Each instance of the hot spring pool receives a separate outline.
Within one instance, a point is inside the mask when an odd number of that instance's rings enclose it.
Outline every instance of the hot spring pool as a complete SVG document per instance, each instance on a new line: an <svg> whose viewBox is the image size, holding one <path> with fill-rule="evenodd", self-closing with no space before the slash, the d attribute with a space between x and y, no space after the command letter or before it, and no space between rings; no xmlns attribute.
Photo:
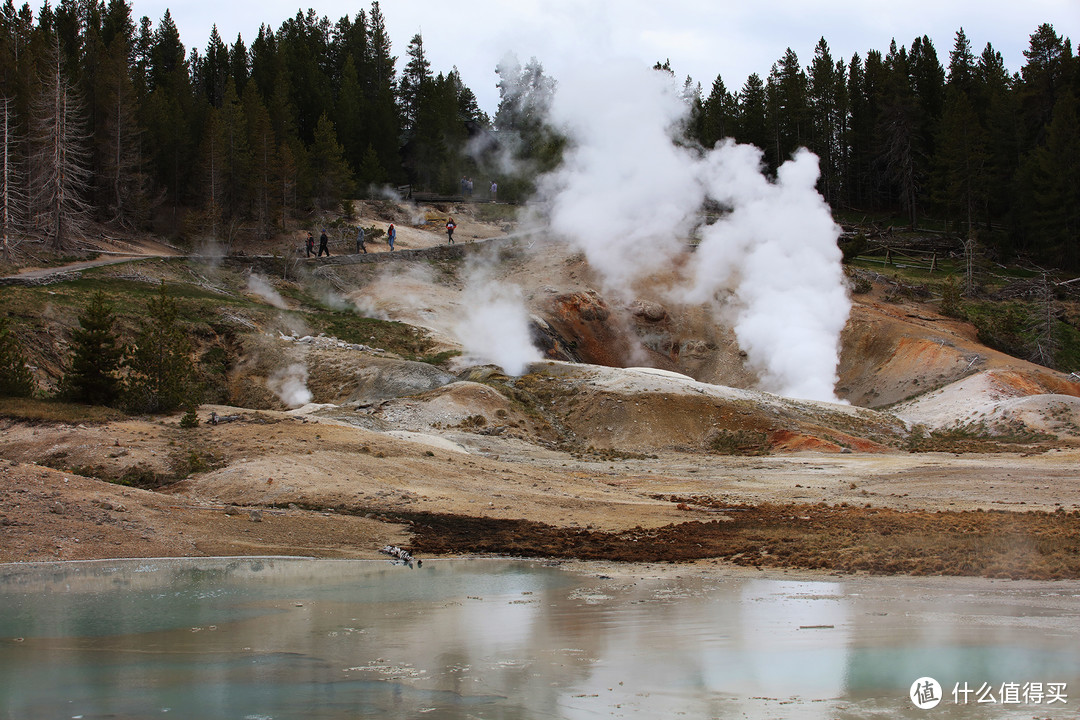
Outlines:
<svg viewBox="0 0 1080 720"><path fill-rule="evenodd" d="M1076 717L1080 696L1080 583L999 581L947 578L855 578L812 580L717 575L645 579L574 574L537 562L493 560L433 560L416 569L384 562L236 558L106 561L87 563L0 565L0 718L416 718L655 718ZM908 697L914 680L933 677L941 687L938 707L921 711Z"/></svg>

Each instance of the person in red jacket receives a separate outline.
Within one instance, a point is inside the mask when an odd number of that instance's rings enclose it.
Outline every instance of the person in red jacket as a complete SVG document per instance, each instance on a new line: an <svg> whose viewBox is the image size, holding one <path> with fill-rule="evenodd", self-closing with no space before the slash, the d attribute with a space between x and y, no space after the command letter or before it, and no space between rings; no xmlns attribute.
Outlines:
<svg viewBox="0 0 1080 720"><path fill-rule="evenodd" d="M454 244L453 233L456 225L452 217L448 219L446 224L446 228L448 236L448 244Z"/></svg>

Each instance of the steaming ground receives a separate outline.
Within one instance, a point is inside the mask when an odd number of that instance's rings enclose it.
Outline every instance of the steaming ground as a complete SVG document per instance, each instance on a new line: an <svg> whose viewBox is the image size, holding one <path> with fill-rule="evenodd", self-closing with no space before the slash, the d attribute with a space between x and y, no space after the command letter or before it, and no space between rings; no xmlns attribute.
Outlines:
<svg viewBox="0 0 1080 720"><path fill-rule="evenodd" d="M407 360L373 347L300 335L309 309L276 306L290 285L271 275L223 270L215 281L244 288L277 313L273 324L249 329L242 347L261 349L238 363L229 383L244 390L247 407L203 406L198 429L182 430L178 417L122 420L81 427L2 421L0 483L0 561L158 555L281 554L374 558L387 542L427 553L470 552L645 561L720 558L739 564L865 571L1080 577L1077 384L1063 375L990 351L976 343L970 328L916 303L885 303L875 294L857 296L843 333L836 392L848 405L787 399L758 391L761 369L741 352L735 330L719 321L712 304L674 303L670 291L695 273L689 250L633 285L630 296L613 296L577 247L534 235L513 240L479 240L449 254L401 255L389 261L302 264L308 287L331 287L339 302L378 316L432 329L438 349L464 351L445 367ZM518 377L491 366L515 340L508 332L491 332L478 344L466 320L492 304L476 291L487 287L518 308L506 322L528 328L537 355L523 358ZM188 479L153 493L95 480L135 472L164 475L199 458ZM399 249L437 248L446 240L436 224L401 229ZM495 239L503 228L473 219L467 207L425 208L429 216L452 210L460 228ZM958 432L937 436L910 433L916 424ZM392 210L363 218L374 224L407 214ZM230 422L208 425L211 411Z"/></svg>

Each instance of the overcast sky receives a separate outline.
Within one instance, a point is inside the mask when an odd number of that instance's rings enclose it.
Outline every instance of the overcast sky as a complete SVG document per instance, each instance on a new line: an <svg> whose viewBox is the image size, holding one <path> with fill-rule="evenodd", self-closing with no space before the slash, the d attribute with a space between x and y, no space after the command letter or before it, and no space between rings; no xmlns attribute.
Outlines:
<svg viewBox="0 0 1080 720"><path fill-rule="evenodd" d="M803 67L809 66L818 38L825 37L835 59L876 49L886 52L891 38L908 47L916 36L929 35L944 66L958 28L963 27L977 55L988 41L1002 53L1009 71L1019 71L1030 34L1044 21L1053 24L1057 32L1080 42L1080 0L910 0L885 3L873 0L496 0L382 0L381 5L401 71L410 37L421 32L433 72L448 71L456 65L486 112L493 113L498 103L494 67L512 50L523 63L535 55L555 78L584 64L624 55L650 64L668 59L680 80L690 74L706 94L719 73L730 91L738 90L753 71L764 77L789 46L796 52ZM249 46L262 22L276 29L300 8L312 7L332 21L370 7L370 1L319 0L301 5L292 0L229 3L218 0L132 0L135 19L146 15L156 24L169 7L186 48L205 48L213 24L229 45L241 34Z"/></svg>

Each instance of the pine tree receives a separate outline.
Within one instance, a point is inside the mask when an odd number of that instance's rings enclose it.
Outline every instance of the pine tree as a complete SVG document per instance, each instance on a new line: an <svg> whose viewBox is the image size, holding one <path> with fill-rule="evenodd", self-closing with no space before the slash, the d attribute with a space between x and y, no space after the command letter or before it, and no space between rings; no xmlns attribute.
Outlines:
<svg viewBox="0 0 1080 720"><path fill-rule="evenodd" d="M246 47L241 35L239 33L229 52L229 68L230 76L234 83L237 93L242 95L246 87L249 78L250 68L249 64L250 58Z"/></svg>
<svg viewBox="0 0 1080 720"><path fill-rule="evenodd" d="M291 211L296 207L298 187L297 179L299 164L297 156L302 153L302 148L297 140L293 143L283 141L279 143L273 168L273 178L274 190L273 197L278 215L281 219L282 230L287 229L287 221Z"/></svg>
<svg viewBox="0 0 1080 720"><path fill-rule="evenodd" d="M418 33L413 36L407 49L409 60L403 71L399 87L404 127L407 132L413 130L418 120L421 110L421 105L427 85L433 80L430 64L425 55L422 36Z"/></svg>
<svg viewBox="0 0 1080 720"><path fill-rule="evenodd" d="M1043 139L1060 92L1066 87L1073 62L1071 43L1056 33L1052 25L1043 23L1029 38L1029 48L1023 52L1027 61L1021 72L1024 83L1022 93L1027 135L1026 140L1029 146L1033 146Z"/></svg>
<svg viewBox="0 0 1080 720"><path fill-rule="evenodd" d="M988 228L996 220L1008 217L1013 212L1014 198L1012 183L1019 169L1019 152L1017 96L1012 78L1005 67L1002 56L988 42L977 65L976 95L972 99L976 111L986 131L988 156L987 163L986 196L981 212L983 221Z"/></svg>
<svg viewBox="0 0 1080 720"><path fill-rule="evenodd" d="M143 120L147 133L147 145L151 152L157 183L163 188L171 206L174 226L178 224L181 209L187 197L188 179L198 164L192 151L198 147L194 134L193 121L196 115L188 65L178 31L167 10L158 27L152 34L147 74L149 95L143 107Z"/></svg>
<svg viewBox="0 0 1080 720"><path fill-rule="evenodd" d="M765 150L772 168L776 168L790 157L795 150L807 143L809 126L809 110L807 102L808 87L807 78L794 51L789 47L779 62L774 65L769 77L767 90L770 134L770 141Z"/></svg>
<svg viewBox="0 0 1080 720"><path fill-rule="evenodd" d="M335 113L335 123L345 152L345 156L351 167L359 167L364 152L366 136L363 125L364 119L363 97L359 77L354 60L350 55L344 63Z"/></svg>
<svg viewBox="0 0 1080 720"><path fill-rule="evenodd" d="M967 93L956 90L951 92L942 121L938 143L939 151L936 157L938 185L940 189L941 198L954 216L962 219L966 225L966 236L974 235L974 224L986 199L986 168L988 157L985 133L979 122Z"/></svg>
<svg viewBox="0 0 1080 720"><path fill-rule="evenodd" d="M929 37L924 35L915 39L912 43L907 62L910 82L916 101L916 131L918 139L919 152L926 160L934 154L945 99L945 71L938 60L936 51Z"/></svg>
<svg viewBox="0 0 1080 720"><path fill-rule="evenodd" d="M380 185L387 181L387 173L380 163L379 158L373 147L369 144L366 149L361 163L357 172L357 182L362 192L367 188Z"/></svg>
<svg viewBox="0 0 1080 720"><path fill-rule="evenodd" d="M457 98L458 112L459 119L466 123L474 123L478 126L486 128L490 126L490 119L480 108L476 97L472 90L464 85L456 65L449 75L449 79L454 86Z"/></svg>
<svg viewBox="0 0 1080 720"><path fill-rule="evenodd" d="M177 306L162 283L158 296L148 301L146 323L140 331L126 363L130 371L123 391L125 405L132 410L142 412L169 412L197 399L198 391L195 382L195 366L191 356L190 342L179 322Z"/></svg>
<svg viewBox="0 0 1080 720"><path fill-rule="evenodd" d="M767 114L767 95L764 83L758 73L752 73L746 80L738 96L738 112L735 137L739 142L752 144L763 150L767 147L769 138Z"/></svg>
<svg viewBox="0 0 1080 720"><path fill-rule="evenodd" d="M270 239L275 221L274 203L275 189L274 170L277 163L277 145L269 115L260 98L254 83L249 83L243 93L244 116L247 120L248 143L251 150L250 188L252 196L252 208L258 234L263 240Z"/></svg>
<svg viewBox="0 0 1080 720"><path fill-rule="evenodd" d="M215 241L222 240L224 224L224 208L226 191L225 150L225 133L222 127L221 111L211 110L203 135L200 151L200 162L197 176L200 182L202 211L199 217L193 218L198 232Z"/></svg>
<svg viewBox="0 0 1080 720"><path fill-rule="evenodd" d="M961 26L955 36L954 48L950 53L948 76L948 84L952 89L962 91L970 94L974 84L975 60L970 42Z"/></svg>
<svg viewBox="0 0 1080 720"><path fill-rule="evenodd" d="M0 396L11 397L29 397L33 395L36 389L36 383L32 374L27 365L27 359L15 336L11 330L11 319L5 315L0 315Z"/></svg>
<svg viewBox="0 0 1080 720"><path fill-rule="evenodd" d="M79 318L80 327L72 332L73 355L60 383L58 395L65 400L93 405L113 405L119 397L121 386L119 374L124 351L115 333L115 317L102 292L95 292Z"/></svg>
<svg viewBox="0 0 1080 720"><path fill-rule="evenodd" d="M212 106L217 108L221 107L224 100L227 81L231 74L229 52L222 40L215 23L212 28L211 33L205 53L198 64L191 69L195 79L196 91L204 96Z"/></svg>
<svg viewBox="0 0 1080 720"><path fill-rule="evenodd" d="M881 126L882 102L887 73L881 52L870 50L863 62L857 54L853 56L848 69L848 82L850 102L850 158L847 185L853 206L875 210L880 208L888 202L887 185L878 155L881 143L879 130Z"/></svg>
<svg viewBox="0 0 1080 720"><path fill-rule="evenodd" d="M248 139L248 123L234 84L231 77L226 80L225 92L219 114L222 150L222 175L223 183L221 205L224 218L228 221L237 220L248 213L250 200L251 172L252 157Z"/></svg>
<svg viewBox="0 0 1080 720"><path fill-rule="evenodd" d="M718 74L711 87L710 93L704 104L703 145L710 148L723 139L732 135L734 131L734 125L737 109L734 96L727 90L721 76Z"/></svg>
<svg viewBox="0 0 1080 720"><path fill-rule="evenodd" d="M144 147L143 131L138 119L137 91L130 74L130 60L133 28L126 4L120 0L111 0L102 38L107 44L103 47L97 75L98 127L95 136L99 215L106 221L129 227L142 227L148 220L151 207L151 192Z"/></svg>
<svg viewBox="0 0 1080 720"><path fill-rule="evenodd" d="M325 210L337 209L344 198L349 196L352 190L351 172L344 158L343 148L338 142L334 125L325 114L319 120L315 134L315 139L309 151L308 163L310 174L310 185L312 198L319 207Z"/></svg>
<svg viewBox="0 0 1080 720"><path fill-rule="evenodd" d="M296 115L296 130L301 140L307 144L313 141L320 116L333 112L333 86L328 71L332 69L332 59L328 44L330 32L328 19L319 17L310 8L306 14L299 12L283 24L278 33L284 71L288 78L289 102Z"/></svg>
<svg viewBox="0 0 1080 720"><path fill-rule="evenodd" d="M918 215L918 201L923 177L922 162L925 158L919 144L918 106L912 90L908 70L907 52L893 41L886 59L887 74L879 123L880 146L879 157L902 210L908 215L910 227L915 228Z"/></svg>
<svg viewBox="0 0 1080 720"><path fill-rule="evenodd" d="M391 44L379 3L374 0L369 15L367 47L369 55L366 65L369 69L364 86L365 129L370 143L379 155L380 164L391 174L391 182L399 175L401 163L399 152L399 139L401 122L397 102L395 58L391 53Z"/></svg>
<svg viewBox="0 0 1080 720"><path fill-rule="evenodd" d="M1034 224L1039 236L1041 254L1071 268L1080 268L1080 116L1077 99L1071 92L1064 92L1054 109L1052 118L1046 133L1046 141L1034 153L1033 189L1035 205Z"/></svg>
<svg viewBox="0 0 1080 720"><path fill-rule="evenodd" d="M837 84L843 82L842 75L838 80L836 66L823 36L816 47L810 70L808 92L808 102L810 114L810 135L808 147L819 156L821 176L819 184L827 202L835 202L839 180L838 158L841 132L839 111L837 107Z"/></svg>
<svg viewBox="0 0 1080 720"><path fill-rule="evenodd" d="M523 68L516 58L509 57L497 66L496 71L500 79L497 84L500 100L494 120L495 128L500 131L517 133L528 146L533 140L533 136L539 136L544 125L545 118L554 96L555 80L545 75L542 64L534 57Z"/></svg>

